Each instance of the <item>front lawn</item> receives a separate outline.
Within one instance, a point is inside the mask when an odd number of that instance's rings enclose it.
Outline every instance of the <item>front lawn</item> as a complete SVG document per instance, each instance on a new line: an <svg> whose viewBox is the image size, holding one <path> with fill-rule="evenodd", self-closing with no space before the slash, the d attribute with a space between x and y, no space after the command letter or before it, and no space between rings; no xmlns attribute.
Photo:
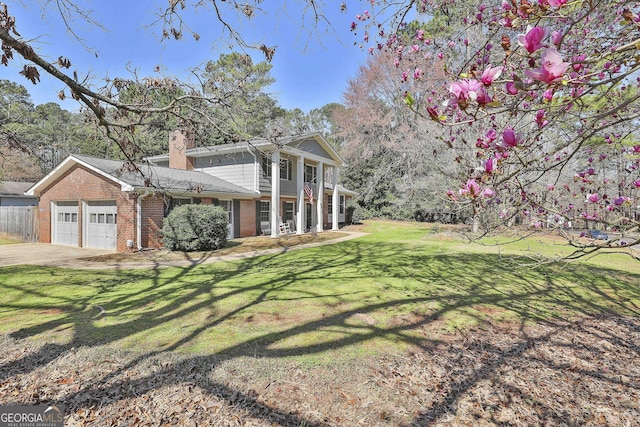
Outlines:
<svg viewBox="0 0 640 427"><path fill-rule="evenodd" d="M247 420L252 425L413 425L452 424L486 425L510 422L515 425L547 424L568 425L638 419L640 348L640 263L620 254L595 257L587 263L550 263L531 269L528 256L533 252L549 254L562 249L555 240L537 236L506 247L467 244L441 227L435 230L432 225L374 221L366 224L367 236L342 243L231 262L177 268L107 271L79 271L29 266L0 268L0 397L0 403L61 402L73 412L68 421L107 425L94 420L102 414L125 423L160 424L193 421L235 425L233 420Z"/></svg>
<svg viewBox="0 0 640 427"><path fill-rule="evenodd" d="M587 263L543 265L535 269L520 265L509 247L469 245L444 233L432 233L429 225L371 222L366 230L372 234L356 240L307 250L199 267L95 272L32 267L0 268L0 333L76 346L107 344L126 349L170 350L202 354L254 354L271 357L294 356L312 360L343 357L381 351L403 351L427 337L492 322L539 322L605 313L637 316L640 303L640 264L620 255L596 258ZM516 252L535 249L547 253L555 242L531 239L516 244Z"/></svg>

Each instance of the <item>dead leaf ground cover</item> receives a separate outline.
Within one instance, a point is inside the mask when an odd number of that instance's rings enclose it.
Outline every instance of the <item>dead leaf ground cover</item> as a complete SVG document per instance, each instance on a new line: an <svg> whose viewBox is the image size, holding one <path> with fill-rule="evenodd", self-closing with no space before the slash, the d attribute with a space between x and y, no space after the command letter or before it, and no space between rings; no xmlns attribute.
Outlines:
<svg viewBox="0 0 640 427"><path fill-rule="evenodd" d="M67 407L67 425L284 425L291 426L422 425L634 425L640 417L638 401L640 394L640 267L617 257L596 259L589 264L543 265L534 270L519 267L518 259L479 248L471 248L422 224L368 223L369 236L355 241L274 256L206 266L136 271L92 272L33 267L0 268L0 404L56 403Z"/></svg>

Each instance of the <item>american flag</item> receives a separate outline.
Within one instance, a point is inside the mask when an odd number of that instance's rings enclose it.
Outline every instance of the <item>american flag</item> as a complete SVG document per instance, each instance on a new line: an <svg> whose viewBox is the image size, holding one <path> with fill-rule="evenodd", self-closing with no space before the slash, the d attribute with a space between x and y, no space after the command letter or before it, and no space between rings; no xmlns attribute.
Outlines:
<svg viewBox="0 0 640 427"><path fill-rule="evenodd" d="M305 183L304 188L305 194L308 196L310 203L313 203L313 192L312 188L309 183Z"/></svg>

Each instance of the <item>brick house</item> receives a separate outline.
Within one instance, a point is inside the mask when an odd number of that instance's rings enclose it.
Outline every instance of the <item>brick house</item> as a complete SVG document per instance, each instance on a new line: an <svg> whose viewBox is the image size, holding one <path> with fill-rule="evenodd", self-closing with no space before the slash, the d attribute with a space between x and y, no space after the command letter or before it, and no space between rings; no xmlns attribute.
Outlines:
<svg viewBox="0 0 640 427"><path fill-rule="evenodd" d="M264 139L257 139L232 144L197 148L185 131L173 131L169 137L169 150L167 154L147 158L144 163L137 164L139 171L135 171L124 162L71 154L24 194L39 197L40 242L47 243L113 249L121 252L136 249L162 247L160 232L163 219L174 206L187 203L215 204L224 208L229 214L229 239L261 235L278 237L283 233L303 233L309 230L337 229L345 220L346 202L356 194L337 184L340 169L345 163L320 134L312 134L286 139L275 144Z"/></svg>

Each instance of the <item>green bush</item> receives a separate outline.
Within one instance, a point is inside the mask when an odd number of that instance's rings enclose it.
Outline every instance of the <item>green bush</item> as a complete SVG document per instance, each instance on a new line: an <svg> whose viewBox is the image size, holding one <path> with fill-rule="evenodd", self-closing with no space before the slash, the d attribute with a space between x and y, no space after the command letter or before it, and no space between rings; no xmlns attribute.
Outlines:
<svg viewBox="0 0 640 427"><path fill-rule="evenodd" d="M226 247L228 230L228 215L221 207L209 205L189 205L180 205L173 209L165 219L161 233L163 237L164 246L169 250L190 251L214 250Z"/></svg>

